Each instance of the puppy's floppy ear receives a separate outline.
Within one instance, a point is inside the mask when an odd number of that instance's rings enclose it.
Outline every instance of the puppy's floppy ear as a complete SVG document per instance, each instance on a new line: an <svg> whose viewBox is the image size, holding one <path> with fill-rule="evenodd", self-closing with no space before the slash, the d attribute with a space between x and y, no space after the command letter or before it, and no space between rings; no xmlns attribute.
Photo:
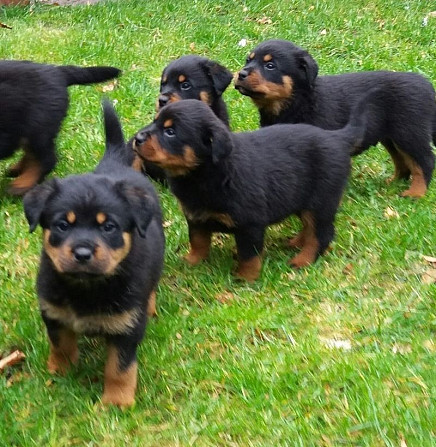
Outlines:
<svg viewBox="0 0 436 447"><path fill-rule="evenodd" d="M31 189L24 197L23 202L25 214L29 224L30 233L31 231L32 233L40 222L43 211L49 199L58 189L56 178L45 182Z"/></svg>
<svg viewBox="0 0 436 447"><path fill-rule="evenodd" d="M203 67L209 77L211 77L216 93L219 97L229 85L233 78L233 74L226 68L215 61L208 60L204 62Z"/></svg>
<svg viewBox="0 0 436 447"><path fill-rule="evenodd" d="M233 142L231 136L231 132L217 119L210 129L211 133L210 136L210 140L212 151L212 160L215 165L222 159L228 156L231 152L233 148Z"/></svg>
<svg viewBox="0 0 436 447"><path fill-rule="evenodd" d="M316 62L310 54L303 50L298 56L298 60L299 66L305 73L306 78L308 87L312 88L315 80L318 74L318 66Z"/></svg>
<svg viewBox="0 0 436 447"><path fill-rule="evenodd" d="M125 199L130 206L132 215L139 234L143 238L145 238L147 228L156 212L158 212L158 205L154 197L148 194L144 189L130 185L124 182L118 182L115 186L120 195Z"/></svg>

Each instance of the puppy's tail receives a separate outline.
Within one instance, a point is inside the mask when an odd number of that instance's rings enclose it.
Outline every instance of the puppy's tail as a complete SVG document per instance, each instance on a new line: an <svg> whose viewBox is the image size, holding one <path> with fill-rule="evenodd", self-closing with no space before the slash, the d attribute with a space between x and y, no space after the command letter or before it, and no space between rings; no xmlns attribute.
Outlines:
<svg viewBox="0 0 436 447"><path fill-rule="evenodd" d="M381 120L379 103L382 101L382 90L376 87L371 89L360 98L352 110L347 125L342 130L345 134L346 138L350 140L351 146L351 154L356 155L364 150L363 146L367 144L365 137L369 123L371 114Z"/></svg>
<svg viewBox="0 0 436 447"><path fill-rule="evenodd" d="M133 151L129 150L125 142L121 125L117 115L111 103L106 98L103 102L104 127L106 139L105 153L96 170L97 173L109 170L114 163L123 165L124 166L131 166L133 162Z"/></svg>
<svg viewBox="0 0 436 447"><path fill-rule="evenodd" d="M64 74L67 86L79 84L89 84L103 82L118 77L122 71L114 67L108 66L82 67L70 65L56 67Z"/></svg>

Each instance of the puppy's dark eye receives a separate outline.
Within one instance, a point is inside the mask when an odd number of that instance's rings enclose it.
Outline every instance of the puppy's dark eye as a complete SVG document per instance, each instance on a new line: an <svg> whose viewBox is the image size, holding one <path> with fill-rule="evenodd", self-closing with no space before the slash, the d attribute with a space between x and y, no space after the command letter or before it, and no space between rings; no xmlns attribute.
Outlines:
<svg viewBox="0 0 436 447"><path fill-rule="evenodd" d="M181 91L182 90L189 90L191 88L191 84L189 82L185 81L180 84Z"/></svg>
<svg viewBox="0 0 436 447"><path fill-rule="evenodd" d="M64 232L68 230L70 226L70 225L66 220L62 220L58 222L57 222L55 226L55 228L59 231Z"/></svg>
<svg viewBox="0 0 436 447"><path fill-rule="evenodd" d="M269 62L265 64L265 68L268 70L274 70L276 68L274 63L270 62Z"/></svg>
<svg viewBox="0 0 436 447"><path fill-rule="evenodd" d="M164 129L164 134L169 137L174 137L176 135L175 130L171 127L169 127Z"/></svg>
<svg viewBox="0 0 436 447"><path fill-rule="evenodd" d="M117 227L116 227L115 223L114 223L110 221L105 221L107 222L103 223L101 227L104 232L109 234L114 232L114 230L115 232Z"/></svg>

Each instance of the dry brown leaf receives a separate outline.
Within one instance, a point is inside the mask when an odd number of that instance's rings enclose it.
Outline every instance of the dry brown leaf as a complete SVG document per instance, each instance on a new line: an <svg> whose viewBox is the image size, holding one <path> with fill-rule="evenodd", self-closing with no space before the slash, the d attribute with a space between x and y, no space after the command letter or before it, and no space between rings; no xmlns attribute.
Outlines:
<svg viewBox="0 0 436 447"><path fill-rule="evenodd" d="M348 263L343 269L343 273L346 274L351 274L353 271L354 267L352 263Z"/></svg>
<svg viewBox="0 0 436 447"><path fill-rule="evenodd" d="M422 254L423 259L430 263L436 263L436 257L429 256L423 255Z"/></svg>
<svg viewBox="0 0 436 447"><path fill-rule="evenodd" d="M397 211L390 207L387 207L384 212L384 216L386 219L399 218L399 214Z"/></svg>
<svg viewBox="0 0 436 447"><path fill-rule="evenodd" d="M215 297L220 303L225 304L226 304L234 300L234 294L230 292L227 291L216 295Z"/></svg>
<svg viewBox="0 0 436 447"><path fill-rule="evenodd" d="M102 90L104 93L113 91L117 85L117 80L114 80L114 81L107 84L102 87Z"/></svg>
<svg viewBox="0 0 436 447"><path fill-rule="evenodd" d="M272 22L271 18L264 16L261 18L256 20L257 23L263 25L267 25L272 24Z"/></svg>
<svg viewBox="0 0 436 447"><path fill-rule="evenodd" d="M392 348L392 352L395 354L399 353L400 354L407 354L411 352L412 352L412 348L410 344L405 344L395 343Z"/></svg>
<svg viewBox="0 0 436 447"><path fill-rule="evenodd" d="M5 24L0 22L0 28L12 29L13 28Z"/></svg>
<svg viewBox="0 0 436 447"><path fill-rule="evenodd" d="M2 359L0 359L0 372L6 368L20 362L24 359L25 359L25 354L22 352L18 350L14 351L14 352Z"/></svg>
<svg viewBox="0 0 436 447"><path fill-rule="evenodd" d="M436 282L436 269L428 269L422 276L422 282L425 284L432 284Z"/></svg>
<svg viewBox="0 0 436 447"><path fill-rule="evenodd" d="M193 42L191 42L189 46L190 50L193 52L195 51L196 47L195 48L195 43Z"/></svg>

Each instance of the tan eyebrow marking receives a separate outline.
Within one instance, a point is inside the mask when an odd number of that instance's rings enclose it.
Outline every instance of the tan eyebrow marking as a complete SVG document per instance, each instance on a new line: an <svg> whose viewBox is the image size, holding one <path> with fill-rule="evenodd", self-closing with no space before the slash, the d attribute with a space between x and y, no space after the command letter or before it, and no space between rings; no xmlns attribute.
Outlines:
<svg viewBox="0 0 436 447"><path fill-rule="evenodd" d="M171 119L167 119L164 123L164 128L168 128L173 126L173 120Z"/></svg>
<svg viewBox="0 0 436 447"><path fill-rule="evenodd" d="M97 212L96 219L99 224L101 224L106 221L107 217L103 212L99 212L98 214Z"/></svg>
<svg viewBox="0 0 436 447"><path fill-rule="evenodd" d="M178 79L178 80L180 83L186 81L186 79L187 79L185 75L184 76L183 74L179 76Z"/></svg>
<svg viewBox="0 0 436 447"><path fill-rule="evenodd" d="M68 222L68 223L73 224L76 220L76 216L74 212L73 211L69 211L66 216L66 218Z"/></svg>
<svg viewBox="0 0 436 447"><path fill-rule="evenodd" d="M273 58L271 54L266 54L268 55L265 55L263 59L265 61L263 62L268 62L272 60Z"/></svg>
<svg viewBox="0 0 436 447"><path fill-rule="evenodd" d="M255 55L255 54L253 51L251 54L250 52L249 59L254 59Z"/></svg>

